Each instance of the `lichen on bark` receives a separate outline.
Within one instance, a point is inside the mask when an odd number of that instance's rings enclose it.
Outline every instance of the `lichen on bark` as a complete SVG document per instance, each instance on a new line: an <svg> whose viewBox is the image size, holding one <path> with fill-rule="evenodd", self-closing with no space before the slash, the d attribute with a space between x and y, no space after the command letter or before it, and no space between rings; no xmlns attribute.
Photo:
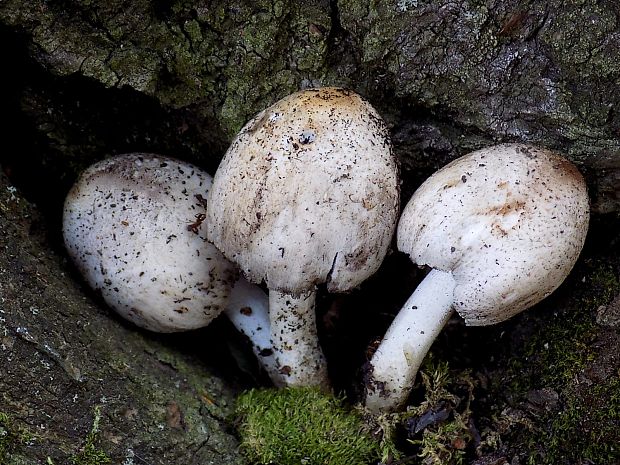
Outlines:
<svg viewBox="0 0 620 465"><path fill-rule="evenodd" d="M9 463L51 463L70 463L70 457L79 456L92 427L96 411L101 412L98 424L98 447L117 464L134 457L151 464L229 464L242 463L235 439L227 431L234 390L196 357L179 352L170 339L154 337L123 324L106 309L95 304L76 279L66 260L50 249L49 238L38 213L4 177L0 174L0 371L0 412L10 417L13 430L29 438L9 450Z"/></svg>
<svg viewBox="0 0 620 465"><path fill-rule="evenodd" d="M130 2L65 2L61 4L38 1L25 10L19 1L6 1L0 8L0 16L3 22L29 34L39 62L51 71L62 76L77 74L93 79L108 87L128 87L154 97L164 105L176 108L202 104L205 114L216 119L230 138L246 120L274 97L279 97L298 89L311 73L321 68L325 56L327 35L330 27L329 9L323 5L279 1L198 3L179 0L169 4L142 1Z"/></svg>
<svg viewBox="0 0 620 465"><path fill-rule="evenodd" d="M8 0L0 4L0 22L23 35L32 56L46 70L60 76L79 76L113 88L129 88L153 99L166 110L187 110L195 119L193 127L210 127L224 145L252 115L294 90L313 85L347 85L369 98L397 130L404 125L425 123L439 129L448 118L454 133L446 135L453 148L450 158L493 141L529 141L560 150L582 166L590 177L595 209L604 213L620 209L617 191L605 175L599 174L600 160L605 159L606 172L618 177L620 163L614 154L620 150L617 81L620 76L617 55L620 48L617 13L610 3L591 0L566 2L478 1L455 2L404 1L363 3L355 0L278 1L192 2L185 0L170 2L69 1L60 3L37 0L25 10L19 0ZM423 146L412 153L396 145L396 152L405 163L414 160L422 170L430 169Z"/></svg>

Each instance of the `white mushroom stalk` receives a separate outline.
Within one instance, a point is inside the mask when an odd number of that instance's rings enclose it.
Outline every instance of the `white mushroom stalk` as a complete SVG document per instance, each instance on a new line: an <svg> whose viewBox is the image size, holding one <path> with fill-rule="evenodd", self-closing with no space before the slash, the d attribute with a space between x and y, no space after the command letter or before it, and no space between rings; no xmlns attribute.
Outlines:
<svg viewBox="0 0 620 465"><path fill-rule="evenodd" d="M371 359L366 391L366 406L376 412L396 410L404 404L420 365L435 338L455 309L469 325L486 325L501 322L537 303L555 290L567 276L574 265L583 246L589 222L589 204L585 182L575 166L555 153L527 145L505 144L473 152L450 163L423 183L406 206L399 222L397 236L398 248L409 255L413 262L433 268L396 317Z"/></svg>
<svg viewBox="0 0 620 465"><path fill-rule="evenodd" d="M257 286L250 283L243 277L239 277L233 286L227 303L223 311L237 330L248 338L251 343L253 351L257 359L275 386L280 387L285 386L285 378L276 365L271 338L269 315L269 303L267 294Z"/></svg>
<svg viewBox="0 0 620 465"><path fill-rule="evenodd" d="M242 279L237 281L237 273L233 265L211 244L207 242L203 222L206 212L206 197L212 181L208 174L194 166L177 160L150 154L128 154L111 158L92 165L81 175L66 198L63 219L63 236L70 256L91 287L100 292L107 304L122 316L140 327L157 332L178 332L206 326L224 310L235 325L253 341L253 348L259 360L276 384L281 384L281 375L276 369L269 339L268 303L266 293Z"/></svg>
<svg viewBox="0 0 620 465"><path fill-rule="evenodd" d="M326 283L329 291L344 292L358 285L377 270L387 251L396 224L399 201L397 168L386 127L377 112L355 93L337 87L306 90L290 95L260 113L246 125L232 143L217 171L209 197L210 208L206 219L209 237L225 256L238 265L246 278L255 283L264 282L269 289L270 317L273 346L279 369L285 376L287 385L329 385L323 353L318 342L314 301L317 284Z"/></svg>

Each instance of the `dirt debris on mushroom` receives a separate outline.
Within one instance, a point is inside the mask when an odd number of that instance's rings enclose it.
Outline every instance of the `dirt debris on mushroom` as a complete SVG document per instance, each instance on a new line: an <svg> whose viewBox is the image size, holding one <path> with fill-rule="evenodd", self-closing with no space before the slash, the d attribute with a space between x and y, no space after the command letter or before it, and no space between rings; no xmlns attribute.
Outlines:
<svg viewBox="0 0 620 465"><path fill-rule="evenodd" d="M225 256L238 265L245 276L254 283L264 282L268 286L272 340L280 369L284 372L290 385L328 385L324 357L318 343L315 316L316 285L325 283L330 292L343 292L354 288L377 270L386 253L395 228L399 204L398 171L387 129L381 118L371 105L354 92L338 88L326 87L298 92L284 98L260 113L245 125L233 142L216 173L209 196L210 208L207 218L208 236Z"/></svg>
<svg viewBox="0 0 620 465"><path fill-rule="evenodd" d="M555 290L567 276L575 263L583 246L589 222L589 202L583 177L572 163L552 151L521 144L504 144L480 150L461 157L438 171L420 186L406 206L399 222L397 234L398 249L409 255L414 263L433 268L399 312L371 359L366 390L366 406L377 412L399 409L405 401L418 369L432 342L455 309L469 325L486 325L501 322L537 303Z"/></svg>
<svg viewBox="0 0 620 465"><path fill-rule="evenodd" d="M211 176L197 167L175 159L154 154L132 153L109 158L94 164L83 172L66 197L63 215L63 235L68 253L90 286L101 294L106 303L119 314L140 327L157 332L179 332L206 326L224 310L237 328L252 340L253 348L261 363L277 385L282 375L275 368L270 342L267 296L261 289L238 277L237 269L206 239L206 229L203 224L207 210L206 198L212 183Z"/></svg>

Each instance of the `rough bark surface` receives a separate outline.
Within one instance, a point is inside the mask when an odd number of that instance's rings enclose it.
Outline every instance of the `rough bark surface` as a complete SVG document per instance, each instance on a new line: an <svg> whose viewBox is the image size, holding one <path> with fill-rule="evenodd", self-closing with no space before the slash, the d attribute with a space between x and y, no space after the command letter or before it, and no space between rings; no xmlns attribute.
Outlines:
<svg viewBox="0 0 620 465"><path fill-rule="evenodd" d="M99 444L118 463L180 464L239 463L235 441L225 430L233 390L213 374L214 363L186 355L169 339L155 338L128 328L84 295L59 246L60 204L79 171L94 161L119 152L156 152L196 163L213 173L232 136L254 114L284 95L308 86L346 85L366 97L388 122L401 166L403 201L434 170L464 153L497 142L531 142L557 150L574 160L586 177L595 215L583 258L554 299L500 327L468 331L456 321L449 325L437 349L455 366L475 367L478 424L482 440L474 448L471 436L468 455L476 465L512 463L618 463L620 365L615 297L620 291L619 227L620 197L620 8L613 0L465 0L400 0L364 2L357 0L133 0L0 0L0 41L4 46L0 115L4 120L0 167L25 196L39 206L40 217L4 178L0 179L0 413L8 413L35 438L19 446L12 463L64 463L84 445L97 409L101 412ZM389 323L386 313L397 310L418 277L405 258L393 254L375 279L347 299L322 302L327 357L336 365L335 381L350 387L367 342ZM354 325L367 320L365 338L342 329L345 321ZM327 308L331 302L342 307L335 317Z"/></svg>
<svg viewBox="0 0 620 465"><path fill-rule="evenodd" d="M54 144L65 142L71 146L86 142L98 153L122 148L110 141L96 140L97 130L88 141L69 139L71 101L92 99L95 82L109 89L131 89L175 116L176 150L198 153L202 159L221 156L221 149L248 118L281 96L311 85L346 85L365 95L391 123L407 182L419 182L419 169L425 174L463 152L498 140L532 141L565 152L587 172L597 212L619 211L620 96L615 92L620 73L619 12L615 1L575 0L545 2L523 0L447 1L394 0L389 2L356 1L34 1L25 9L21 0L5 0L0 5L0 22L11 30L10 41L19 37L29 56L47 72L77 80L82 89L67 84L76 80L59 80L69 99L54 115L34 110L38 128ZM26 101L36 108L49 105L49 100L27 84ZM95 112L105 112L111 98L118 95L110 91L105 102L92 102ZM145 108L131 107L137 117Z"/></svg>
<svg viewBox="0 0 620 465"><path fill-rule="evenodd" d="M171 345L122 324L104 309L96 306L77 284L65 259L51 251L37 211L0 175L0 412L9 415L9 420L0 424L0 464L68 464L91 446L105 454L115 463L138 464L231 464L242 463L238 455L236 441L226 430L233 394L232 389L201 362L172 349ZM97 434L89 439L95 417L99 417ZM11 435L17 438L15 444L4 443Z"/></svg>

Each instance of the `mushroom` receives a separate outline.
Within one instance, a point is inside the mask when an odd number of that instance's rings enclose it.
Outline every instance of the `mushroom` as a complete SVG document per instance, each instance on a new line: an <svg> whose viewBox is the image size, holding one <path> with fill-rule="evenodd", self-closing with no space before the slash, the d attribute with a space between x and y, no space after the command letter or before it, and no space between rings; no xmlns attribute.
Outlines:
<svg viewBox="0 0 620 465"><path fill-rule="evenodd" d="M273 347L278 365L288 385L329 385L324 357L318 342L315 311L316 286L325 283L329 292L345 292L358 285L377 270L386 253L396 225L399 203L398 172L387 129L379 114L360 96L345 89L327 87L301 91L288 96L261 112L244 126L228 150L215 175L209 198L210 209L207 215L208 238L236 265L250 282L266 284L269 289L269 307Z"/></svg>
<svg viewBox="0 0 620 465"><path fill-rule="evenodd" d="M275 368L269 340L268 300L265 292L241 278L237 281L237 271L205 237L203 224L207 207L206 197L212 182L211 176L196 167L180 161L156 155L135 153L117 156L94 164L82 173L65 200L63 220L63 237L70 256L90 286L100 292L106 303L118 313L138 326L155 332L178 332L206 326L224 310L236 327L253 341L253 348L263 366L277 385L282 377Z"/></svg>
<svg viewBox="0 0 620 465"><path fill-rule="evenodd" d="M480 150L461 157L438 171L420 186L405 208L398 225L397 246L419 265L428 265L432 269L398 313L371 359L366 387L366 406L375 412L395 410L405 402L419 366L434 340L455 309L469 326L487 325L503 321L535 304L553 292L567 276L575 263L584 243L589 219L589 203L584 180L574 165L551 151L520 144L506 144Z"/></svg>

